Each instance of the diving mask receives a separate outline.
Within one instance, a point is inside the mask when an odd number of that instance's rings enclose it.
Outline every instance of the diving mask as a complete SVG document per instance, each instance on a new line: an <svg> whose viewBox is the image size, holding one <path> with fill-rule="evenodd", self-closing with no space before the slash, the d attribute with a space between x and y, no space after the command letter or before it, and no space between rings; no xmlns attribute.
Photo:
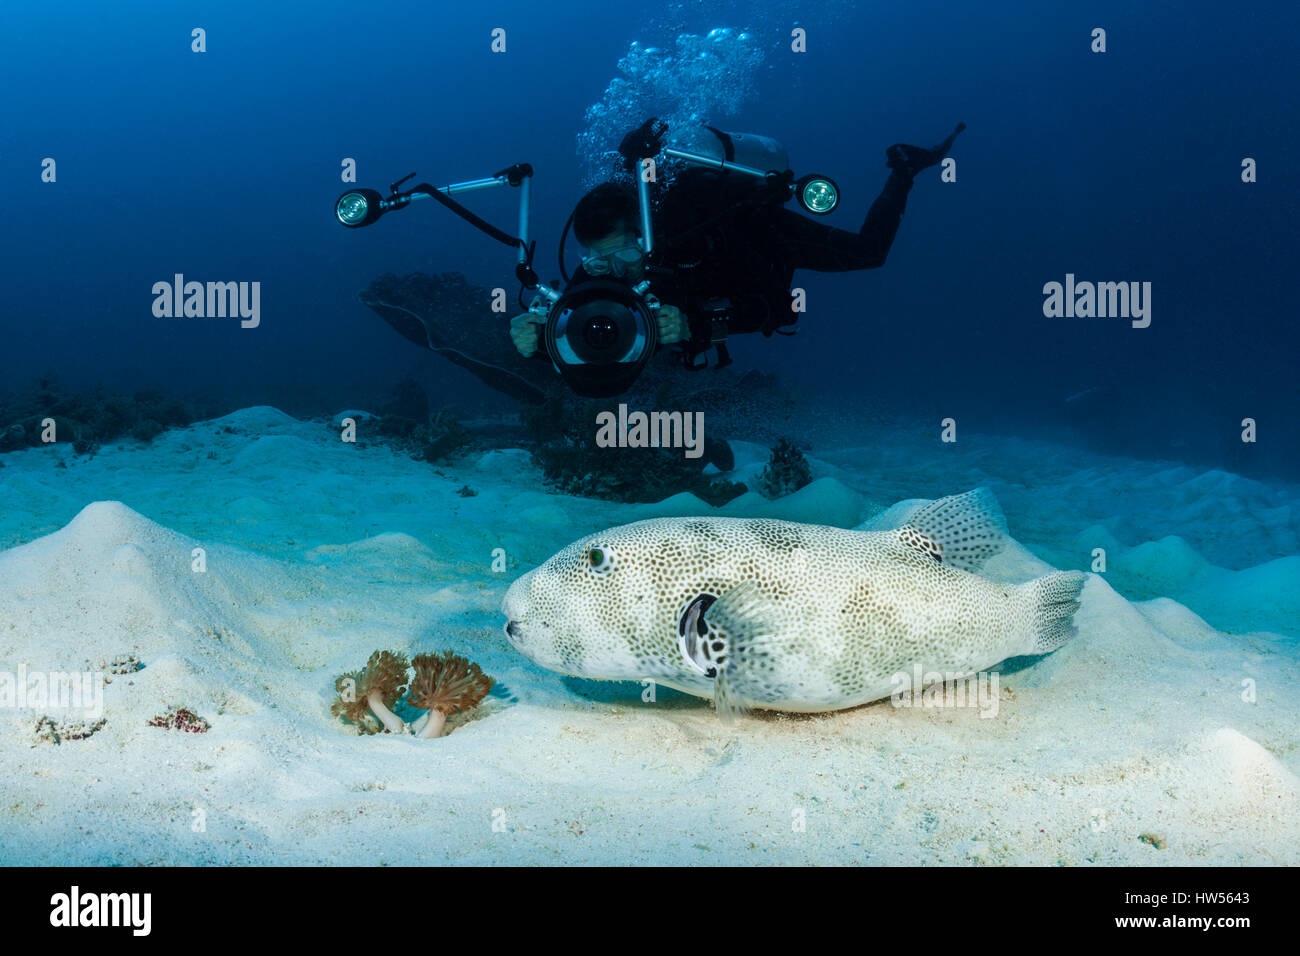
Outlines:
<svg viewBox="0 0 1300 956"><path fill-rule="evenodd" d="M611 275L621 278L625 276L630 268L639 263L644 255L638 244L634 242L610 251L590 254L582 259L582 267L589 276L598 276Z"/></svg>

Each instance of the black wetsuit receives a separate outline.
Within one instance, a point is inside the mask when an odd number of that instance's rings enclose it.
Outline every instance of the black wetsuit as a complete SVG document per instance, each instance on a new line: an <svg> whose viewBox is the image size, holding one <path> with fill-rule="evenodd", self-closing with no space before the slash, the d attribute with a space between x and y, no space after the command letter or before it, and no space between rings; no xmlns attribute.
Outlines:
<svg viewBox="0 0 1300 956"><path fill-rule="evenodd" d="M898 229L913 180L903 172L893 171L857 233L837 229L784 205L785 187L770 187L750 177L693 167L682 171L654 203L655 243L644 273L660 302L678 307L687 318L692 338L682 346L691 359L728 334L760 332L767 337L799 319L792 309L791 284L795 269L834 272L876 268L883 265ZM579 268L575 282L587 275Z"/></svg>
<svg viewBox="0 0 1300 956"><path fill-rule="evenodd" d="M785 206L788 189L739 174L692 167L681 172L667 188L654 188L655 247L645 266L652 292L664 304L677 306L687 318L691 338L676 348L692 363L724 334L760 332L768 336L797 321L789 290L795 269L849 271L882 266L898 230L912 176L895 170L869 211L858 234L834 228ZM498 333L480 334L496 316L477 314L485 311L486 291L470 286L458 272L432 276L416 273L402 278L389 274L377 278L360 298L412 343L435 351L471 372L493 388L527 402L542 402L550 375L539 371L540 362L520 357L501 326ZM592 278L579 266L569 285ZM532 358L550 362L545 347Z"/></svg>

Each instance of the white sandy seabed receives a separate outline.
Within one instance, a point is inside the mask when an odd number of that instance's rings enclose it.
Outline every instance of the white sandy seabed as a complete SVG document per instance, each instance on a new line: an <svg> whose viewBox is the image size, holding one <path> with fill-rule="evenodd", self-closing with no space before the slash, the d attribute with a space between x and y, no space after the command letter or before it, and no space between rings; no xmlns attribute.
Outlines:
<svg viewBox="0 0 1300 956"><path fill-rule="evenodd" d="M707 702L660 688L655 703L642 702L640 684L581 681L538 669L506 644L498 605L509 581L580 535L648 516L711 512L693 497L640 507L547 494L523 451L495 451L435 469L378 444L343 444L335 428L260 407L80 459L64 446L6 454L0 476L0 673L80 671L131 655L144 665L104 687L104 724L89 737L55 743L34 733L41 709L0 706L0 862L8 864L452 863L813 864L1298 864L1300 556L1300 513L1295 490L1178 466L1112 459L1020 439L970 437L937 453L933 436L856 435L840 449L817 449L814 484L775 503L748 494L721 512L858 527L900 501L991 486L1020 542L994 560L990 576L1023 581L1049 566L1088 568L1094 547L1107 549L1108 571L1088 578L1074 641L1050 657L1003 668L996 716L968 707L895 708L888 701L826 716L759 715L724 726ZM480 663L499 685L473 715L453 717L443 740L357 735L330 714L333 679L382 647L412 653L450 648ZM180 705L211 722L206 734L149 727L150 719ZM766 450L737 442L739 480L756 474ZM510 571L492 573L495 548L505 548ZM206 572L192 571L193 549L206 550Z"/></svg>

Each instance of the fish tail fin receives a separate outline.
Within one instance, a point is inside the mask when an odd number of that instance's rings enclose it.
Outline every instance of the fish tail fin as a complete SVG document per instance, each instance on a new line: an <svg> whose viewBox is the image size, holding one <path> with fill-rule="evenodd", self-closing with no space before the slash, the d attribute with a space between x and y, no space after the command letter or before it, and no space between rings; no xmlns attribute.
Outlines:
<svg viewBox="0 0 1300 956"><path fill-rule="evenodd" d="M745 582L729 590L710 606L704 615L710 638L723 641L724 647L715 658L718 670L715 680L714 702L717 713L727 723L750 712L755 701L766 699L775 674L775 664L772 654L775 635L775 619L771 603L753 582Z"/></svg>
<svg viewBox="0 0 1300 956"><path fill-rule="evenodd" d="M1080 606L1080 594L1086 578L1081 571L1055 571L1022 585L1030 605L1031 621L1030 647L1025 653L1037 655L1047 654L1061 647L1077 633L1072 617Z"/></svg>
<svg viewBox="0 0 1300 956"><path fill-rule="evenodd" d="M917 509L907 520L905 527L912 527L931 541L938 552L935 556L944 564L968 571L976 571L990 558L1007 546L1007 532L1005 519L995 498L989 489L981 487L965 493L938 499Z"/></svg>

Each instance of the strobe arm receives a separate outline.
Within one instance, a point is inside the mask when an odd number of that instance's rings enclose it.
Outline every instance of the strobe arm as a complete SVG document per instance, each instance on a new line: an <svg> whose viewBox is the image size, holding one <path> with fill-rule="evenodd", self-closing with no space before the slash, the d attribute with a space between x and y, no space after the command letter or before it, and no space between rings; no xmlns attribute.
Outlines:
<svg viewBox="0 0 1300 956"><path fill-rule="evenodd" d="M488 177L436 187L424 182L402 193L397 187L415 176L414 172L393 184L387 197L372 189L358 188L343 193L335 203L336 218L344 227L355 228L370 225L388 212L404 208L412 202L421 199L434 199L481 231L500 242L518 250L516 275L527 288L544 288L530 265L536 241L530 241L532 166L521 162ZM499 186L520 186L520 201L518 235L513 236L494 226L454 199L454 195Z"/></svg>

